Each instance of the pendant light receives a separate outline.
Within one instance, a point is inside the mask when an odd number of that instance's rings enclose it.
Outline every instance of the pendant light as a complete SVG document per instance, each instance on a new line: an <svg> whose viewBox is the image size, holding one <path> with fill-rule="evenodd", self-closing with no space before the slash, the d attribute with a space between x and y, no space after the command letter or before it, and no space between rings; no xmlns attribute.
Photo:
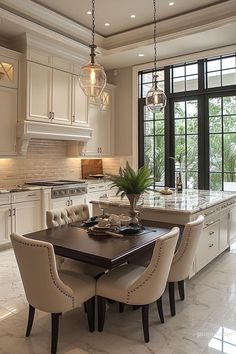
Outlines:
<svg viewBox="0 0 236 354"><path fill-rule="evenodd" d="M153 79L153 83L151 89L147 92L146 99L146 105L149 110L153 113L159 112L163 110L163 109L166 105L166 96L162 88L160 88L158 84L157 65L157 31L156 4L156 0L153 0L154 14L154 62Z"/></svg>
<svg viewBox="0 0 236 354"><path fill-rule="evenodd" d="M99 97L102 92L106 84L106 75L103 67L94 61L96 56L95 51L97 47L94 42L95 42L95 0L92 0L92 9L91 13L92 17L92 44L90 45L91 53L90 52L91 61L85 65L81 68L81 72L79 78L79 82L82 89L85 94L90 97Z"/></svg>

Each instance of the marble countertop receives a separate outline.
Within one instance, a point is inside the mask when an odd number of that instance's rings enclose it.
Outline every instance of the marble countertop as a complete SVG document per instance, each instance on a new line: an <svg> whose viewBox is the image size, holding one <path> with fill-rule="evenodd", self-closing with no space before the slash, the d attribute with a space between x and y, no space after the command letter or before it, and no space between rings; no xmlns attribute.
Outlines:
<svg viewBox="0 0 236 354"><path fill-rule="evenodd" d="M236 196L236 192L213 191L203 190L189 190L185 189L182 193L177 193L174 191L172 195L163 195L157 191L150 191L143 196L144 201L143 208L148 209L166 210L184 213L195 213L228 200ZM110 197L104 200L104 202L111 206L127 206L128 208L129 203L126 196L122 201L120 197ZM93 203L98 203L98 199L90 202Z"/></svg>

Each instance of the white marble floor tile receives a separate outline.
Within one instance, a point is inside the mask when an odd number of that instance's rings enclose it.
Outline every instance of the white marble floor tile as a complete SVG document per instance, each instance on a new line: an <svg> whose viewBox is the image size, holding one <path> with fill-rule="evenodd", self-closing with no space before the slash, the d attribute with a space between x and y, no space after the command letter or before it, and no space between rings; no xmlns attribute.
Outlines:
<svg viewBox="0 0 236 354"><path fill-rule="evenodd" d="M134 312L126 305L124 313L119 313L117 304L108 304L104 329L101 334L96 331L92 333L88 332L87 317L82 309L77 309L64 314L60 321L60 330L58 348L58 354L193 354L236 354L236 255L235 250L231 253L226 252L187 283L186 301L176 301L176 307L177 313L175 317L170 316L168 297L167 291L163 296L164 302L165 324L160 324L155 304L151 305L150 312L150 343L144 344L140 309ZM28 312L28 307L14 255L12 250L1 251L0 264L0 354L46 354L50 352L50 315L37 310L30 338L24 338ZM176 290L176 299L178 295Z"/></svg>

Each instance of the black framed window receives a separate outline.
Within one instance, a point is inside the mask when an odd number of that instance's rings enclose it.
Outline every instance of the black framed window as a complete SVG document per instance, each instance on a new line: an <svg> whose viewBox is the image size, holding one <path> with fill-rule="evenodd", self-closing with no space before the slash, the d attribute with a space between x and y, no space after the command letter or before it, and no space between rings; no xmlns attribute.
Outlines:
<svg viewBox="0 0 236 354"><path fill-rule="evenodd" d="M236 190L236 54L215 57L161 68L158 72L161 79L161 85L165 90L167 98L167 106L163 112L154 114L148 111L145 101L145 97L152 84L152 71L139 72L139 165L147 164L156 178L158 186L175 186L176 174L181 170L185 188Z"/></svg>

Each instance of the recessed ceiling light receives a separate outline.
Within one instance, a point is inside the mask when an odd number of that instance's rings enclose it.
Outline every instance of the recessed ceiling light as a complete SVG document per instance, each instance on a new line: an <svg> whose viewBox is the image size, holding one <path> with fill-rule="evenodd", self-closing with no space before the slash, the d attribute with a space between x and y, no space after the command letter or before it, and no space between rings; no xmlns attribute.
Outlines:
<svg viewBox="0 0 236 354"><path fill-rule="evenodd" d="M173 2L169 2L169 6L172 6L176 3Z"/></svg>
<svg viewBox="0 0 236 354"><path fill-rule="evenodd" d="M91 11L87 11L87 14L90 15L93 13Z"/></svg>
<svg viewBox="0 0 236 354"><path fill-rule="evenodd" d="M144 54L143 53L139 53L138 56L140 57L144 57Z"/></svg>
<svg viewBox="0 0 236 354"><path fill-rule="evenodd" d="M107 27L110 26L110 23L105 23L106 28Z"/></svg>
<svg viewBox="0 0 236 354"><path fill-rule="evenodd" d="M132 14L130 17L133 19L136 18L136 15Z"/></svg>

